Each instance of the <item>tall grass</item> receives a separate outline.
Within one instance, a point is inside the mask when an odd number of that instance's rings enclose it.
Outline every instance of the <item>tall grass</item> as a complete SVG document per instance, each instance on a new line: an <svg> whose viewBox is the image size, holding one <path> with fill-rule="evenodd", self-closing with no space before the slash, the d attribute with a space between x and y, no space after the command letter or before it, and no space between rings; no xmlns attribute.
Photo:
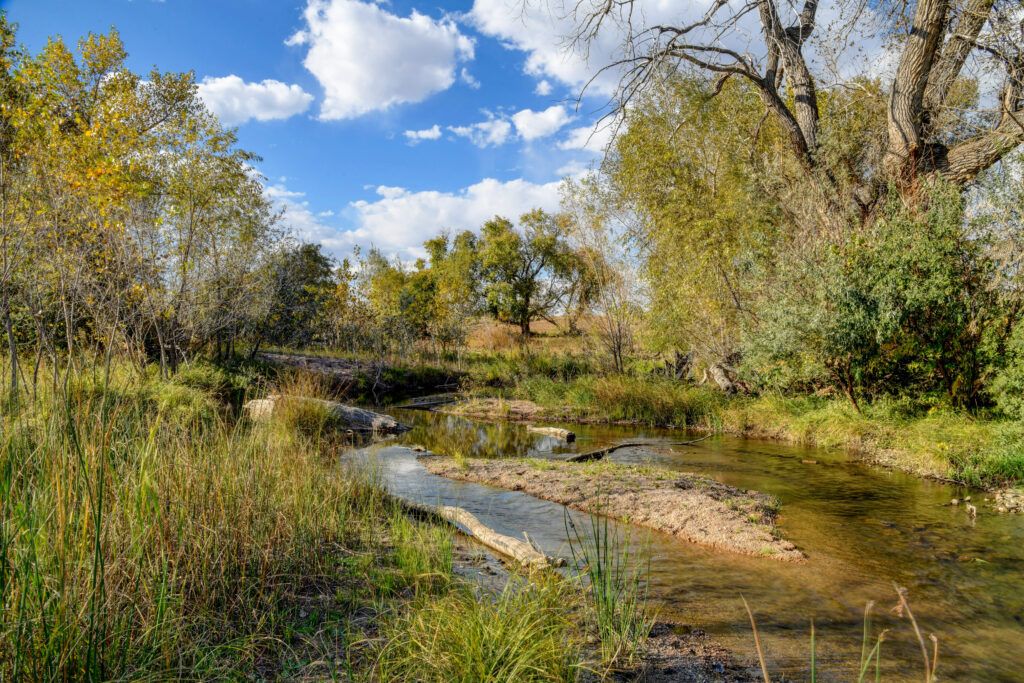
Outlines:
<svg viewBox="0 0 1024 683"><path fill-rule="evenodd" d="M653 612L647 600L647 566L630 552L628 540L609 527L609 519L595 515L589 517L589 530L582 533L566 512L565 525L575 566L581 571L585 581L584 589L589 597L588 605L598 638L601 664L606 668L605 674L616 669L633 669L640 663L654 620Z"/></svg>
<svg viewBox="0 0 1024 683"><path fill-rule="evenodd" d="M212 677L256 673L281 650L293 609L304 593L332 583L338 572L337 561L357 540L354 535L380 492L354 478L340 476L336 466L320 458L318 444L310 440L280 438L280 431L231 424L198 390L182 385L147 386L118 373L104 385L83 377L66 394L41 396L2 418L0 442L0 680L90 680L157 677Z"/></svg>
<svg viewBox="0 0 1024 683"><path fill-rule="evenodd" d="M581 669L581 646L570 606L573 601L570 586L555 579L532 584L513 579L496 598L478 593L462 585L441 598L422 596L387 622L381 635L381 644L373 674L375 681L416 681L422 683L475 683L536 682L555 683L576 681Z"/></svg>

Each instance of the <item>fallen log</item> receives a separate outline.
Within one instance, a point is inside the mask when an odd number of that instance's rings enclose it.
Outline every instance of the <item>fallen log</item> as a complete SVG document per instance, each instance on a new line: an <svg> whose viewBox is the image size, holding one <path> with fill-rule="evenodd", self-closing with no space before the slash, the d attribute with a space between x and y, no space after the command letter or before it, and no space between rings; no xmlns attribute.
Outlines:
<svg viewBox="0 0 1024 683"><path fill-rule="evenodd" d="M465 509L453 506L432 506L414 503L402 499L401 504L414 511L443 519L454 525L459 529L485 546L526 567L536 569L547 569L565 565L564 559L547 556L536 547L524 532L525 541L504 535L488 527L472 514Z"/></svg>
<svg viewBox="0 0 1024 683"><path fill-rule="evenodd" d="M575 441L575 433L570 430L566 429L551 427L542 427L531 425L527 425L527 431L548 436L567 442L571 442Z"/></svg>
<svg viewBox="0 0 1024 683"><path fill-rule="evenodd" d="M340 428L360 432L384 433L391 434L404 432L411 429L390 416L372 411L331 401L307 397L271 395L266 398L250 400L243 407L245 414L254 421L267 421L280 406L282 401L297 401L323 407Z"/></svg>
<svg viewBox="0 0 1024 683"><path fill-rule="evenodd" d="M648 441L640 442L628 442L614 445L600 449L575 455L564 460L574 463L594 461L602 458L617 450L634 447L689 446L698 443L707 439L715 434L708 434L697 439L683 442L652 442Z"/></svg>

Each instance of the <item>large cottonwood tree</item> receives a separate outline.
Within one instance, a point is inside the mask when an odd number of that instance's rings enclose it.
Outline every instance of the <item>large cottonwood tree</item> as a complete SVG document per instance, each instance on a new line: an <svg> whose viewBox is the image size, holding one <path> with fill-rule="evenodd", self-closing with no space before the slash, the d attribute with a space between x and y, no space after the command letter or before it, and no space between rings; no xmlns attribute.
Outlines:
<svg viewBox="0 0 1024 683"><path fill-rule="evenodd" d="M639 0L586 0L575 5L576 41L589 45L607 31L623 31L626 37L620 58L604 68L622 72L617 101L623 109L663 72L688 66L723 79L740 78L754 86L767 112L781 127L804 175L821 190L822 216L851 213L861 221L869 221L889 187L912 199L923 181L937 176L962 187L1024 142L1024 11L1020 0L904 0L876 3L853 0L787 2L782 0L712 1L704 15L687 21L685 5L680 6L678 22L646 24ZM814 58L830 48L838 51L854 29L863 33L870 22L869 36L883 41L889 54L896 54L896 68L887 92L884 139L875 156L859 166L830 163L822 149L820 98L825 88ZM977 74L966 74L968 64L979 64L985 78L1000 80L995 104L964 96L964 83L977 82ZM828 27L818 27L823 14L828 17Z"/></svg>

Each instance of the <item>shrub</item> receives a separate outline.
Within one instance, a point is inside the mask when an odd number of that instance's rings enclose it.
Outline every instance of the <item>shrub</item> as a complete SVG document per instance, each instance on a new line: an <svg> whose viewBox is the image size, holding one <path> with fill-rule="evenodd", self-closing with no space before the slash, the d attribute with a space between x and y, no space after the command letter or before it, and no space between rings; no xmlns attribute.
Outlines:
<svg viewBox="0 0 1024 683"><path fill-rule="evenodd" d="M1018 324L1008 345L1004 367L997 374L992 384L991 390L999 410L1009 417L1016 419L1024 419L1024 326Z"/></svg>

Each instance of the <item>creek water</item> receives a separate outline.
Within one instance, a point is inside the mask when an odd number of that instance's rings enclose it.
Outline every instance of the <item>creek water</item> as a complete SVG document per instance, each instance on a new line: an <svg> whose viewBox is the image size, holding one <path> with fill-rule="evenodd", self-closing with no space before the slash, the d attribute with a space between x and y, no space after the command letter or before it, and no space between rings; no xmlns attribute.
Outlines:
<svg viewBox="0 0 1024 683"><path fill-rule="evenodd" d="M909 622L891 612L897 601L893 583L908 588L911 607L926 640L931 632L939 639L939 680L1024 682L1024 516L997 515L981 493L867 465L843 453L726 437L714 437L690 446L624 449L610 456L614 462L638 463L707 475L727 484L772 494L781 501L779 531L808 554L807 563L794 564L706 549L656 532L615 524L623 539L649 559L649 594L661 617L703 629L743 660L754 657L753 638L741 595L754 612L771 670L794 680L808 680L811 620L815 624L819 681L857 680L865 605L873 601L871 633L891 628L883 644L883 680L923 680L923 658ZM373 457L386 485L395 494L421 503L462 505L498 531L521 538L524 531L548 554L570 557L565 508L518 492L444 479L426 472L407 445L420 444L438 454L484 457L530 456L555 458L629 440L678 441L681 433L633 427L563 425L578 433L575 445L532 434L519 424L480 422L424 411L393 411L415 428L399 441L363 448L359 457ZM968 494L978 507L977 519L970 519L964 507L948 504ZM581 530L589 527L584 514L568 512Z"/></svg>

